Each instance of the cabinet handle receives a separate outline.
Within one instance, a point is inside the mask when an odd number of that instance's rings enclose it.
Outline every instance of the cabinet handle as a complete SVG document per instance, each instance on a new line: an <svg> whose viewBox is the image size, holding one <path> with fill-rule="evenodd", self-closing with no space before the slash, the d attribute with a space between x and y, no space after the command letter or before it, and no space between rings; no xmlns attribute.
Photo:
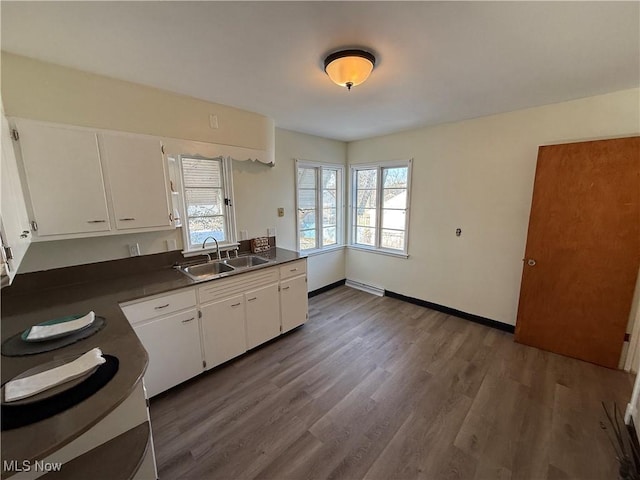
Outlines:
<svg viewBox="0 0 640 480"><path fill-rule="evenodd" d="M120 218L119 221L134 221L135 219L136 218L129 217L127 218Z"/></svg>
<svg viewBox="0 0 640 480"><path fill-rule="evenodd" d="M294 272L298 270L298 268L293 268L295 269L290 269L291 272Z"/></svg>
<svg viewBox="0 0 640 480"><path fill-rule="evenodd" d="M160 306L154 307L156 310L163 309L169 306L170 305L168 302L167 304Z"/></svg>
<svg viewBox="0 0 640 480"><path fill-rule="evenodd" d="M193 321L196 318L194 317L191 318L183 320L182 321L183 324L186 323Z"/></svg>
<svg viewBox="0 0 640 480"><path fill-rule="evenodd" d="M236 307L241 305L241 302L238 303L230 305L232 306L230 307Z"/></svg>
<svg viewBox="0 0 640 480"><path fill-rule="evenodd" d="M282 287L282 290L287 290L291 287L289 286L285 287Z"/></svg>
<svg viewBox="0 0 640 480"><path fill-rule="evenodd" d="M106 220L90 220L88 221L86 222L88 223L106 223Z"/></svg>
<svg viewBox="0 0 640 480"><path fill-rule="evenodd" d="M257 299L257 297L254 297L247 300L250 302L253 301Z"/></svg>

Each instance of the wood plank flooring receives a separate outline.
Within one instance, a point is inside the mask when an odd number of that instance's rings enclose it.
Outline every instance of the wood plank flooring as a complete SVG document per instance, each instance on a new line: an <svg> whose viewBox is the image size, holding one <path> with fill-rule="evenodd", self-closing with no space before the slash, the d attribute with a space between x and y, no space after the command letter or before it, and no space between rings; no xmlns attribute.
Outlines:
<svg viewBox="0 0 640 480"><path fill-rule="evenodd" d="M616 401L623 410L630 399L633 379L630 375L514 343L512 335L391 298L374 296L342 286L310 299L310 320L304 327L154 398L151 402L151 418L160 479L470 479L594 479L617 478L613 450L599 424L604 417L600 403Z"/></svg>

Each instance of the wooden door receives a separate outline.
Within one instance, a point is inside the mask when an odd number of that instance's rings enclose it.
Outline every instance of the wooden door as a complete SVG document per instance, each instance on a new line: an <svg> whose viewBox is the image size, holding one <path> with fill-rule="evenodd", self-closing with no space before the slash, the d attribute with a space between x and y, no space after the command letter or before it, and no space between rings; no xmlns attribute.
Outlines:
<svg viewBox="0 0 640 480"><path fill-rule="evenodd" d="M640 259L640 137L626 138L539 147L539 152L524 263L515 339L521 343L613 368L618 365L629 315Z"/></svg>

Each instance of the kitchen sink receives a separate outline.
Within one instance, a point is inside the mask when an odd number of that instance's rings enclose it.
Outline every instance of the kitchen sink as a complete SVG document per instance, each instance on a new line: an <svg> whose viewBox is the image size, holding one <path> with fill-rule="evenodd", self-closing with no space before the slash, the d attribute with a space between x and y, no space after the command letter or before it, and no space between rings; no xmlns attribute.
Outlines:
<svg viewBox="0 0 640 480"><path fill-rule="evenodd" d="M221 261L206 263L192 266L179 268L180 271L195 280L203 280L234 271L233 267L222 262Z"/></svg>
<svg viewBox="0 0 640 480"><path fill-rule="evenodd" d="M269 262L269 260L259 256L253 255L243 256L234 258L226 259L222 261L224 264L229 265L235 268L249 268L265 264Z"/></svg>
<svg viewBox="0 0 640 480"><path fill-rule="evenodd" d="M177 267L180 272L197 281L201 281L213 279L219 277L225 276L237 270L243 270L248 269L269 263L271 261L256 255L249 255L221 260L185 267Z"/></svg>

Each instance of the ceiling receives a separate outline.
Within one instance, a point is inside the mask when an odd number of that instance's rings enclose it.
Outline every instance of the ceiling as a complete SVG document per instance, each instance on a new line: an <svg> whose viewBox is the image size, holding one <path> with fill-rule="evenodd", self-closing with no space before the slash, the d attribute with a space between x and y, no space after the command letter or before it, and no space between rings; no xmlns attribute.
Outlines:
<svg viewBox="0 0 640 480"><path fill-rule="evenodd" d="M454 121L640 86L640 2L160 2L1 2L2 48L10 52L249 110L272 117L278 127L349 141L416 127ZM378 64L367 82L349 91L333 84L322 70L323 56L342 47L364 47L377 55Z"/></svg>

